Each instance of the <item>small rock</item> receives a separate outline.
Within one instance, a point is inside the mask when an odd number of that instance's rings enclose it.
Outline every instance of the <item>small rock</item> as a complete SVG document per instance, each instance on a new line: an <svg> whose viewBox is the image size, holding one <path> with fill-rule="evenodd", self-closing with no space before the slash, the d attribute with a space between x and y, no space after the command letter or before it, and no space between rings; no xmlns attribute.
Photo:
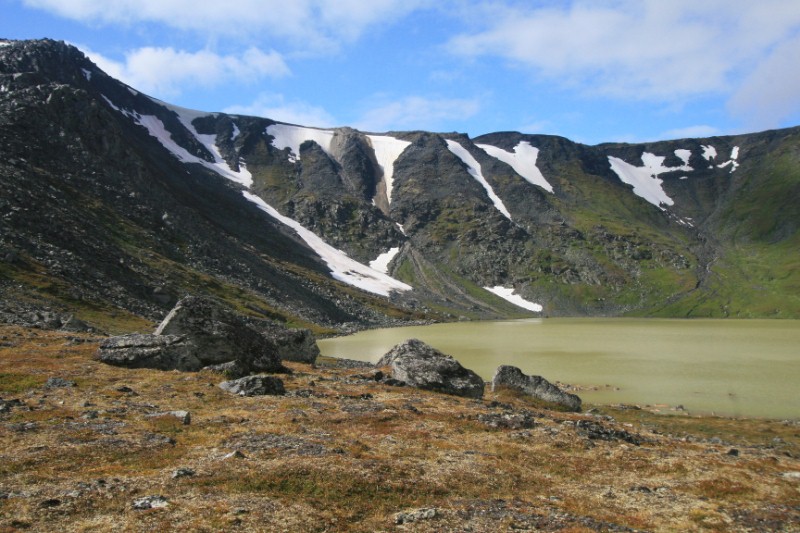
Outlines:
<svg viewBox="0 0 800 533"><path fill-rule="evenodd" d="M394 518L395 520L395 524L413 523L422 520L427 520L435 518L437 515L437 510L434 508L422 508L420 509L397 513Z"/></svg>
<svg viewBox="0 0 800 533"><path fill-rule="evenodd" d="M47 499L41 502L40 502L39 506L43 508L50 508L59 506L63 503L62 502L61 500L54 498L50 498L52 499Z"/></svg>
<svg viewBox="0 0 800 533"><path fill-rule="evenodd" d="M66 380L62 378L58 377L51 377L45 382L44 387L49 389L58 388L64 388L75 387L76 383L73 381Z"/></svg>
<svg viewBox="0 0 800 533"><path fill-rule="evenodd" d="M480 414L477 419L484 424L492 428L503 428L519 430L520 429L529 429L535 427L535 421L533 416L528 411L518 413L510 412Z"/></svg>
<svg viewBox="0 0 800 533"><path fill-rule="evenodd" d="M183 477L190 477L195 475L196 473L192 468L179 468L174 471L171 475L172 479L177 479Z"/></svg>
<svg viewBox="0 0 800 533"><path fill-rule="evenodd" d="M224 460L231 459L241 459L245 458L245 456L241 451L237 450L232 452L231 452L222 456L223 461Z"/></svg>
<svg viewBox="0 0 800 533"><path fill-rule="evenodd" d="M738 457L740 454L739 450L734 448L731 448L727 453L727 455L735 457Z"/></svg>
<svg viewBox="0 0 800 533"><path fill-rule="evenodd" d="M189 425L191 422L191 416L189 412L185 411L178 410L176 411L172 411L155 413L147 415L147 418L166 418L170 417L175 418L179 420L185 425Z"/></svg>
<svg viewBox="0 0 800 533"><path fill-rule="evenodd" d="M220 383L219 387L233 394L244 396L277 395L285 395L285 390L284 385L282 380L273 376L255 375L241 378Z"/></svg>
<svg viewBox="0 0 800 533"><path fill-rule="evenodd" d="M164 508L170 505L165 497L158 495L152 495L134 500L132 504L133 509L138 510L142 510Z"/></svg>
<svg viewBox="0 0 800 533"><path fill-rule="evenodd" d="M785 472L781 474L781 478L782 477L789 480L800 481L800 472L796 471L791 471L793 472Z"/></svg>

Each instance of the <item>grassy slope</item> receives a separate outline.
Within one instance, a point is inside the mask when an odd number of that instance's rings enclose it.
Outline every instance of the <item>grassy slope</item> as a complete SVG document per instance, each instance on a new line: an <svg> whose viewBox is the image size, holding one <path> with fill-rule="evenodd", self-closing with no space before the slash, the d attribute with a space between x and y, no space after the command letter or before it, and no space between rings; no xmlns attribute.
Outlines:
<svg viewBox="0 0 800 533"><path fill-rule="evenodd" d="M715 214L711 219L712 230L719 240L717 256L710 267L710 274L698 290L690 293L683 300L659 309L655 314L660 316L796 318L800 317L800 225L800 151L787 141L757 168L744 168L743 178L735 184L719 213Z"/></svg>
<svg viewBox="0 0 800 533"><path fill-rule="evenodd" d="M403 526L414 531L473 530L608 530L614 525L649 530L791 530L800 521L798 481L783 474L800 471L800 433L796 422L657 416L644 411L603 409L600 416L550 412L519 398L488 393L483 402L403 388L387 387L357 376L365 371L293 364L294 374L283 377L289 394L281 397L239 398L214 386L223 378L217 374L118 369L92 360L97 341L71 342L64 334L0 327L0 398L21 400L0 418L0 529L95 531L121 528L129 530L216 531L237 527L249 531L373 531L393 528L396 512L435 507L437 516ZM640 447L620 440L590 440L581 434L575 423L585 420L645 438ZM500 415L519 417L526 412L536 420L533 428L491 428L479 418ZM134 499L161 494L169 500L167 508L139 511L132 509ZM191 411L192 422L186 426L169 417L151 418L148 414L178 409ZM51 375L73 380L77 387L48 389L42 386ZM194 476L172 479L177 468L192 468ZM237 449L244 457L224 458ZM727 454L735 446L740 456Z"/></svg>

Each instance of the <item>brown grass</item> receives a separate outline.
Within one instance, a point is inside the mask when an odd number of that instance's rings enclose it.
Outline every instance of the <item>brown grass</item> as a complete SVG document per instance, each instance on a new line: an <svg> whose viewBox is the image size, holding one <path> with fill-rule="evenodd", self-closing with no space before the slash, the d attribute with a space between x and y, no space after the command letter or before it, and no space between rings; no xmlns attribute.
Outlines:
<svg viewBox="0 0 800 533"><path fill-rule="evenodd" d="M592 531L623 527L644 530L741 531L768 524L768 529L798 530L800 497L798 481L782 474L799 471L800 430L796 422L665 416L641 411L602 409L600 416L557 412L506 392L475 401L406 388L387 387L358 377L359 371L289 363L294 373L283 377L289 395L282 397L239 398L218 389L219 374L127 370L104 365L95 360L96 340L75 344L65 334L2 327L0 333L11 346L0 347L0 399L23 402L0 416L0 531L145 531L384 531L394 529L420 531L504 531L509 530ZM609 428L642 436L644 444L589 439L574 423L588 419ZM478 416L507 411L533 413L536 422L533 428L490 428ZM436 508L436 517L396 526L395 514L421 508ZM170 502L164 509L134 510L131 503L139 497L161 494ZM188 426L173 418L147 416L170 410L189 410L193 420ZM53 375L77 382L77 387L47 389L42 385ZM196 475L172 479L177 468L192 468ZM224 458L236 449L245 456Z"/></svg>

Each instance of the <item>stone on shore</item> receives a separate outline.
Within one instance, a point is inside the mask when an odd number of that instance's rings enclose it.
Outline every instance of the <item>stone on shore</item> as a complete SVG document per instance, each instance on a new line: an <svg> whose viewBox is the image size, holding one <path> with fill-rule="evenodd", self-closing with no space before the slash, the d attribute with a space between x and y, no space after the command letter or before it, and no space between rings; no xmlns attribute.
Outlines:
<svg viewBox="0 0 800 533"><path fill-rule="evenodd" d="M582 401L577 395L566 393L540 376L530 376L525 374L517 367L502 364L496 371L492 381L492 392L500 388L507 388L534 398L562 406L572 411L580 412Z"/></svg>
<svg viewBox="0 0 800 533"><path fill-rule="evenodd" d="M404 382L410 386L442 393L478 399L482 398L484 390L484 380L474 372L465 368L452 357L441 352L417 339L411 339L397 345L384 355L376 365L378 367L390 367L392 379Z"/></svg>

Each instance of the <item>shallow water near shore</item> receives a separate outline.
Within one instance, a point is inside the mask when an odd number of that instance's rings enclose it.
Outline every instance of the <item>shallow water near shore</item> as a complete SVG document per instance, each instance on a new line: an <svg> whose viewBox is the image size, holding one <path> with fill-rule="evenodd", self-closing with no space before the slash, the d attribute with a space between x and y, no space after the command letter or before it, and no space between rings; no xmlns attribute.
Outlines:
<svg viewBox="0 0 800 533"><path fill-rule="evenodd" d="M527 374L541 375L550 380L596 389L577 391L585 402L602 404L623 403L659 406L666 412L681 404L689 413L772 418L800 418L800 320L706 320L591 318L551 318L508 321L467 322L363 331L349 336L318 341L322 355L375 362L394 345L410 338L417 338L452 356L489 381L498 365L507 364L519 367Z"/></svg>

